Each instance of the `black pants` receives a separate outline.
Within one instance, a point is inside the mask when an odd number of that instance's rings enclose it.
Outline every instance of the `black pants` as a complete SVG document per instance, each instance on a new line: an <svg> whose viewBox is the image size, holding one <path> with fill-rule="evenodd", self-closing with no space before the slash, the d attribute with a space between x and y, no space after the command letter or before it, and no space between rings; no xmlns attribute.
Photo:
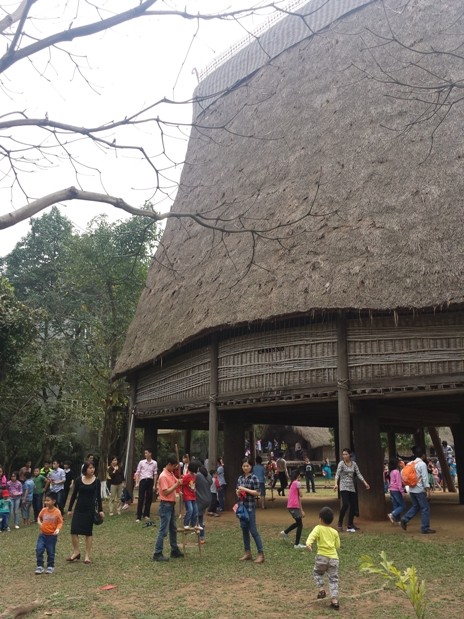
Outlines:
<svg viewBox="0 0 464 619"><path fill-rule="evenodd" d="M142 517L150 517L150 510L153 499L153 478L146 478L139 481L139 491L137 509L137 519L141 521Z"/></svg>
<svg viewBox="0 0 464 619"><path fill-rule="evenodd" d="M288 483L287 482L287 477L285 472L278 472L278 478L280 482L280 489L278 489L278 494L282 496L285 496L285 492L284 492L287 487Z"/></svg>
<svg viewBox="0 0 464 619"><path fill-rule="evenodd" d="M308 475L305 476L306 480L306 487L308 494L310 491L310 485L311 483L312 492L314 493L316 492L315 487L314 476L312 475L308 476Z"/></svg>
<svg viewBox="0 0 464 619"><path fill-rule="evenodd" d="M348 528L351 528L353 525L353 521L356 513L357 497L356 492L344 491L340 491L340 494L342 502L342 507L340 511L339 520L338 524L341 525L343 524L343 520L347 510L349 510L348 517Z"/></svg>
<svg viewBox="0 0 464 619"><path fill-rule="evenodd" d="M295 545L301 544L300 543L303 526L302 523L302 519L300 516L299 518L295 518L295 522L293 524L286 528L284 532L287 534L292 531L292 530L297 529L296 534Z"/></svg>

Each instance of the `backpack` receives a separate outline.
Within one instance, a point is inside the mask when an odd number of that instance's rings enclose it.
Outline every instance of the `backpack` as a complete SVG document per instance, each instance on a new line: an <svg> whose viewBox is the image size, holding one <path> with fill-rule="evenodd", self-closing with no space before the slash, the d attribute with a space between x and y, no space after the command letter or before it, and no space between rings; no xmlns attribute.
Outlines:
<svg viewBox="0 0 464 619"><path fill-rule="evenodd" d="M415 465L415 461L412 461L405 465L405 466L401 471L401 477L404 484L411 487L415 487L418 483L418 479L416 470Z"/></svg>

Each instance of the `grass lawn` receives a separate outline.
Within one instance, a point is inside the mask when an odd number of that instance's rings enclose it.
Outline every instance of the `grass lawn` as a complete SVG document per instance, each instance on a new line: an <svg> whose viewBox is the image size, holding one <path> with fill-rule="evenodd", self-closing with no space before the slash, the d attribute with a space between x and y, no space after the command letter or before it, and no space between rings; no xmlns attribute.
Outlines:
<svg viewBox="0 0 464 619"><path fill-rule="evenodd" d="M94 545L91 565L65 562L71 551L68 521L58 539L56 567L53 575L34 576L37 530L35 525L0 535L0 567L2 591L1 617L5 608L38 600L41 604L28 617L92 618L173 619L202 619L260 617L272 619L292 616L313 619L329 617L337 613L328 607L329 601L315 601L317 590L311 577L314 553L296 550L279 537L279 532L291 521L281 501L269 509L258 513L258 527L264 541L266 560L263 565L237 562L243 550L237 518L230 512L218 518L207 518L207 542L200 555L192 540L188 545L186 558L159 564L152 561L153 546L158 527L145 527L135 523L133 508L119 517L106 518L103 525L94 529ZM461 534L422 536L409 531L405 534L398 528L388 529L388 522L377 531L367 528L358 534L342 534L340 573L340 610L337 616L360 619L414 619L415 615L404 595L390 586L384 589L381 577L360 573L358 566L362 554L377 555L383 549L401 570L414 564L427 585L428 608L426 617L432 619L461 619L464 615L463 565L464 541ZM307 504L303 541L317 521L316 516L325 499L318 496L318 501L305 496ZM116 586L106 591L99 588L108 584ZM165 541L165 555L169 551Z"/></svg>

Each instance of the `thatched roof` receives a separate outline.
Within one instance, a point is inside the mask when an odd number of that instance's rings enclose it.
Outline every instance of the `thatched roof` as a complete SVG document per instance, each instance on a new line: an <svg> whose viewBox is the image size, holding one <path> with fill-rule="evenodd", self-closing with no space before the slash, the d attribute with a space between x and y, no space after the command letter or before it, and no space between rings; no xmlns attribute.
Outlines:
<svg viewBox="0 0 464 619"><path fill-rule="evenodd" d="M306 441L309 443L312 449L319 447L333 445L333 439L329 431L329 429L325 428L314 427L298 426L291 426L293 431L298 434Z"/></svg>
<svg viewBox="0 0 464 619"><path fill-rule="evenodd" d="M207 212L233 218L246 213L246 225L263 228L263 221L285 223L307 213L317 192L311 215L292 227L268 235L286 237L281 243L260 238L253 247L250 235L230 234L223 237L187 219L169 221L116 368L117 376L132 371L183 343L214 329L314 311L359 310L384 310L440 307L464 302L464 257L462 234L464 196L463 147L464 105L456 105L434 133L447 108L429 109L427 122L423 105L405 100L405 91L369 78L371 74L388 81L391 73L406 81L438 83L439 76L460 79L459 64L448 57L414 56L415 65L407 64L408 54L371 33L395 36L424 50L457 46L457 38L443 32L457 17L461 5L453 0L390 1L388 10L380 1L372 1L342 17L317 35L309 36L237 81L230 77L232 88L201 111L192 133L174 210L179 213ZM427 63L437 74L420 72L416 63ZM450 28L458 33L463 31L462 17ZM329 0L328 5L350 4L349 0ZM228 63L216 71L228 74ZM415 118L421 121L400 132ZM431 96L426 91L415 98Z"/></svg>

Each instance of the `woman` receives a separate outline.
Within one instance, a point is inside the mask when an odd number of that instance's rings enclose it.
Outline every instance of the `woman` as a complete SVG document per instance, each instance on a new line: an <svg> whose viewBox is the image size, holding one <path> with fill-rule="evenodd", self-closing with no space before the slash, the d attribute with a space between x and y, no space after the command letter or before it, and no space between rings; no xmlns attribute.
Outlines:
<svg viewBox="0 0 464 619"><path fill-rule="evenodd" d="M256 497L260 495L258 478L252 474L252 465L247 457L242 462L242 469L243 473L238 479L236 493L239 502L246 510L248 518L240 518L240 525L242 532L245 552L239 561L245 561L252 560L250 540L250 533L253 538L257 547L258 554L255 563L264 563L263 543L256 527Z"/></svg>
<svg viewBox="0 0 464 619"><path fill-rule="evenodd" d="M71 538L73 547L73 551L71 555L67 560L73 562L80 559L79 540L79 535L85 535L85 564L91 564L90 553L92 542L92 535L95 509L97 504L99 514L103 519L104 515L102 507L101 490L101 484L99 479L95 477L95 468L93 462L86 462L82 468L82 477L75 479L73 491L69 505L68 515L72 514L71 531ZM75 501L77 505L73 514L72 511Z"/></svg>
<svg viewBox="0 0 464 619"><path fill-rule="evenodd" d="M227 484L225 477L224 464L222 458L218 458L217 463L217 475L219 480L220 486L218 493L219 511L223 512L225 509L225 491Z"/></svg>
<svg viewBox="0 0 464 619"><path fill-rule="evenodd" d="M339 517L338 526L338 531L343 531L343 520L346 513L349 509L348 518L348 523L347 532L353 533L357 530L354 524L354 518L356 510L356 496L355 477L364 483L366 490L370 489L369 485L362 475L356 463L351 460L351 451L345 447L342 452L342 459L338 465L335 478L334 492L339 489L342 502L342 506Z"/></svg>
<svg viewBox="0 0 464 619"><path fill-rule="evenodd" d="M110 487L109 504L109 515L113 517L114 511L114 505L116 501L118 515L121 515L122 505L121 496L125 480L124 472L119 463L117 456L113 456L111 463L107 470L107 475L111 483Z"/></svg>
<svg viewBox="0 0 464 619"><path fill-rule="evenodd" d="M389 474L389 489L392 506L392 512L387 515L392 524L400 524L401 516L404 510L405 505L403 496L405 491L402 482L399 463L398 459L394 458L389 460L388 466Z"/></svg>
<svg viewBox="0 0 464 619"><path fill-rule="evenodd" d="M19 529L20 509L21 500L23 491L21 482L18 480L18 476L16 472L12 472L10 479L7 483L7 487L10 497L11 502L10 513L10 518L13 523L14 519L14 525L15 529Z"/></svg>

